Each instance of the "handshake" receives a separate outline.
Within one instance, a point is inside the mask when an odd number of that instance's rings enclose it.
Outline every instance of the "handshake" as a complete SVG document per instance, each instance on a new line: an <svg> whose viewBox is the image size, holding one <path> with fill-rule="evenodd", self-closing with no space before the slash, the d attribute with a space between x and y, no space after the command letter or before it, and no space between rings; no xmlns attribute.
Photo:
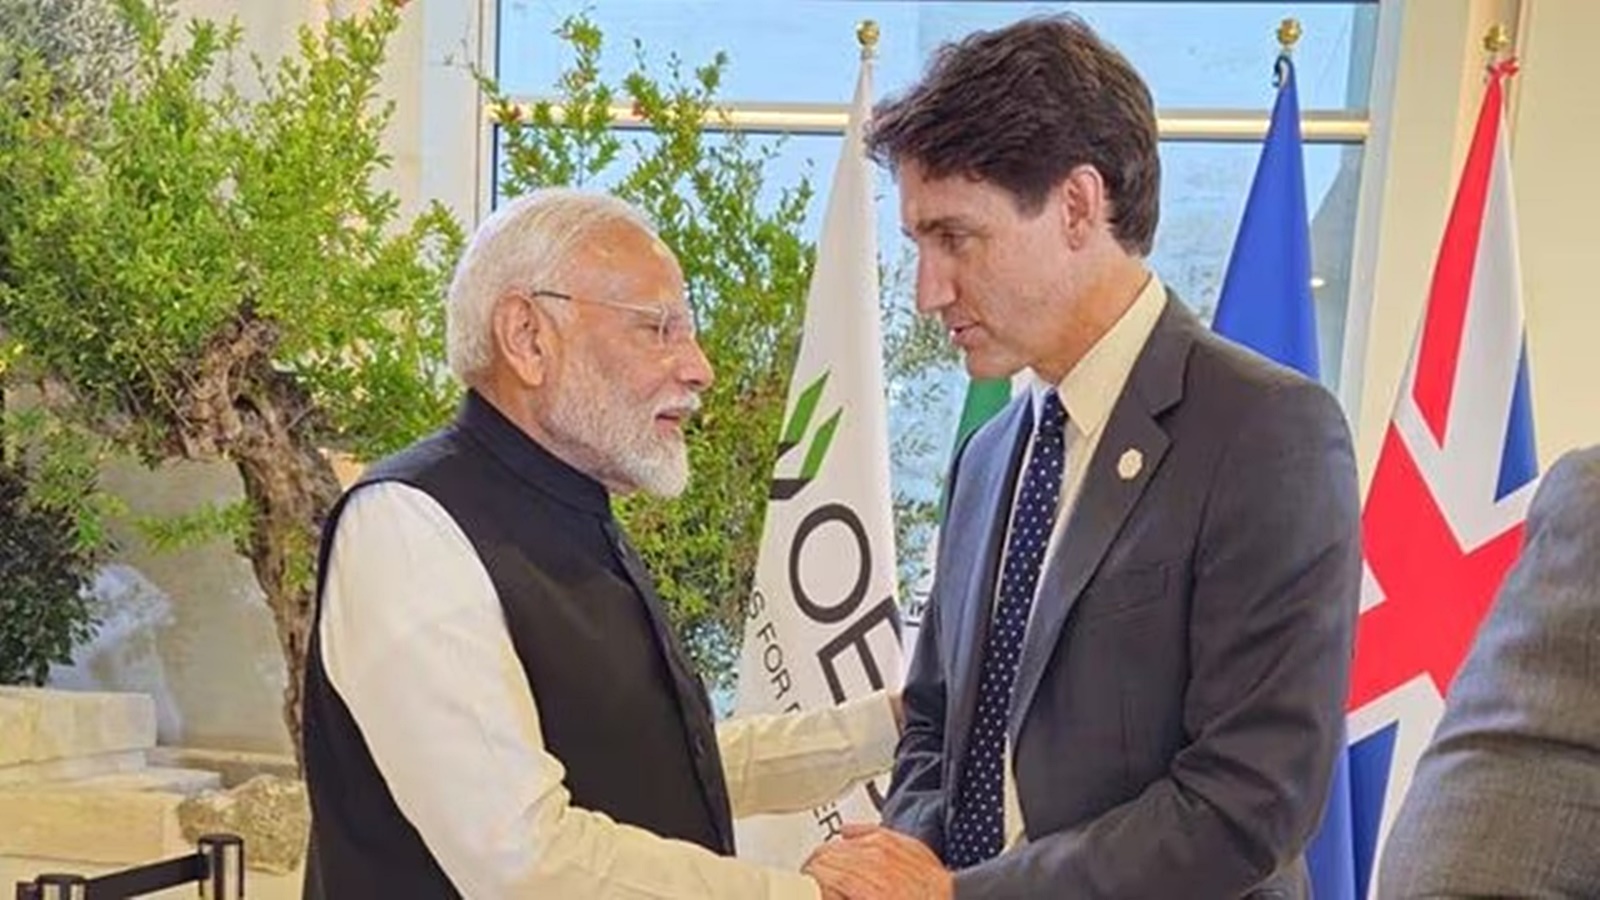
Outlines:
<svg viewBox="0 0 1600 900"><path fill-rule="evenodd" d="M819 884L823 900L950 900L953 896L952 875L933 852L918 840L882 827L867 825L845 825L842 838L825 843L812 854L801 870Z"/></svg>

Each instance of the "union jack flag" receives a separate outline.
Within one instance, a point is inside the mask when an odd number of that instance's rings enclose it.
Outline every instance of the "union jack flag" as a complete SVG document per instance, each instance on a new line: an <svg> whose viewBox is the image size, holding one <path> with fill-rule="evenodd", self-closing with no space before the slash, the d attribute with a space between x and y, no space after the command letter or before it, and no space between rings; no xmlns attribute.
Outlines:
<svg viewBox="0 0 1600 900"><path fill-rule="evenodd" d="M1349 703L1349 825L1358 894L1366 896L1381 847L1418 759L1441 716L1444 697L1505 574L1520 550L1527 507L1537 480L1513 199L1508 152L1502 129L1504 82L1515 70L1514 60L1492 66L1472 143L1439 251L1425 313L1395 405L1362 514L1365 572Z"/></svg>

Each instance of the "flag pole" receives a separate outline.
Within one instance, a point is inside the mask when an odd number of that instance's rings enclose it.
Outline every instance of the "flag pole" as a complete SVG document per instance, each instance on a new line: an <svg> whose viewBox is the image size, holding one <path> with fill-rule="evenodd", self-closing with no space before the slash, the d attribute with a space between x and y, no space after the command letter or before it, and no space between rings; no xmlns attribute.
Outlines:
<svg viewBox="0 0 1600 900"><path fill-rule="evenodd" d="M859 22L856 27L856 37L861 48L861 59L868 60L875 56L877 44L880 36L879 24L875 20L867 19Z"/></svg>
<svg viewBox="0 0 1600 900"><path fill-rule="evenodd" d="M1310 240L1297 84L1291 50L1302 34L1299 21L1284 18L1275 30L1280 49L1272 63L1274 94L1267 132L1217 298L1211 325L1216 332L1316 380L1321 376L1311 265Z"/></svg>
<svg viewBox="0 0 1600 900"><path fill-rule="evenodd" d="M1297 19L1290 17L1282 20L1276 30L1276 34L1281 50L1285 54L1291 53L1302 35L1302 26Z"/></svg>
<svg viewBox="0 0 1600 900"><path fill-rule="evenodd" d="M1319 900L1356 900L1365 896L1365 892L1357 890L1357 868L1352 817L1351 779L1347 737L1343 736L1330 780L1322 818L1305 851L1313 895ZM1273 85L1281 91L1285 89L1284 78L1292 78L1292 58L1294 50L1303 33L1302 25L1296 18L1288 17L1281 20L1276 30L1280 51L1274 65ZM1318 373L1315 362L1304 358L1281 357L1273 356L1315 378ZM1307 291L1311 282L1309 265L1305 275ZM1309 221L1306 219L1306 241L1309 246ZM1312 295L1307 294L1304 302L1315 304Z"/></svg>
<svg viewBox="0 0 1600 900"><path fill-rule="evenodd" d="M1516 73L1518 64L1513 45L1512 31L1504 23L1496 22L1486 29L1482 42L1482 46L1487 58L1485 65L1486 75L1490 80L1509 81L1508 76ZM1519 88L1514 81L1502 88L1503 94L1504 116L1514 120L1515 102L1515 93ZM1509 149L1514 143L1515 127L1507 127L1504 134Z"/></svg>
<svg viewBox="0 0 1600 900"><path fill-rule="evenodd" d="M1489 54L1491 64L1498 61L1499 57L1509 49L1512 43L1509 30L1503 23L1495 23L1487 29L1482 42L1485 51Z"/></svg>
<svg viewBox="0 0 1600 900"><path fill-rule="evenodd" d="M823 709L882 688L898 687L904 671L900 637L886 392L883 379L879 276L872 166L861 148L873 100L871 47L876 44L877 24L864 22L854 26L863 51L816 242L815 264L806 294L801 336L790 381L763 525L740 656L738 714ZM851 789L836 801L786 815L748 817L736 823L740 851L748 859L794 872L817 845L836 835L843 821L876 821L886 780Z"/></svg>
<svg viewBox="0 0 1600 900"><path fill-rule="evenodd" d="M1283 80L1287 73L1294 49L1303 32L1299 20L1288 16L1281 21L1276 31L1276 36L1280 46L1280 53L1274 65L1273 86L1280 89L1283 85Z"/></svg>
<svg viewBox="0 0 1600 900"><path fill-rule="evenodd" d="M1486 31L1482 40L1482 46L1487 57L1485 66L1487 75L1491 82L1504 83L1512 75L1517 72L1518 61L1514 53L1510 53L1513 43L1510 31L1504 23L1493 23ZM1506 107L1510 105L1503 96L1502 102Z"/></svg>

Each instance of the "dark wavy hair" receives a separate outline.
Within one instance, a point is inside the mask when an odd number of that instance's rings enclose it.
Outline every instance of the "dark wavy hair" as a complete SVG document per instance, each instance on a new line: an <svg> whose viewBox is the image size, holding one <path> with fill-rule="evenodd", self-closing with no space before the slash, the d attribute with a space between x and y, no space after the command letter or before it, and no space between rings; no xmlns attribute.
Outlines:
<svg viewBox="0 0 1600 900"><path fill-rule="evenodd" d="M870 157L893 168L908 160L917 162L933 178L961 175L994 183L1011 193L1023 214L1037 214L1051 189L1081 164L1093 165L1108 187L1113 235L1124 249L1141 256L1149 254L1159 215L1158 135L1150 91L1128 61L1077 16L1066 14L1026 19L997 30L977 32L939 48L919 84L877 105L866 145Z"/></svg>

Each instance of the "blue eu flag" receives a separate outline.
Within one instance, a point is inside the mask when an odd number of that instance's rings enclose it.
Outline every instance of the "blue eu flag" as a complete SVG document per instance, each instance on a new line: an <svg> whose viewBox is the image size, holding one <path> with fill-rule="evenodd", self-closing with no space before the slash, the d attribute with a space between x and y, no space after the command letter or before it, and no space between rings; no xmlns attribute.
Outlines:
<svg viewBox="0 0 1600 900"><path fill-rule="evenodd" d="M1278 92L1268 131L1229 263L1213 323L1214 330L1316 380L1320 375L1316 321L1310 281L1310 245L1299 108L1294 67L1286 54L1277 59ZM1314 900L1356 900L1365 893L1357 890L1348 751L1340 751L1324 818L1308 850Z"/></svg>
<svg viewBox="0 0 1600 900"><path fill-rule="evenodd" d="M1266 138L1228 266L1213 323L1214 330L1316 380L1320 375L1315 315L1310 283L1310 245L1299 108L1293 64L1285 54L1277 60L1278 92Z"/></svg>

